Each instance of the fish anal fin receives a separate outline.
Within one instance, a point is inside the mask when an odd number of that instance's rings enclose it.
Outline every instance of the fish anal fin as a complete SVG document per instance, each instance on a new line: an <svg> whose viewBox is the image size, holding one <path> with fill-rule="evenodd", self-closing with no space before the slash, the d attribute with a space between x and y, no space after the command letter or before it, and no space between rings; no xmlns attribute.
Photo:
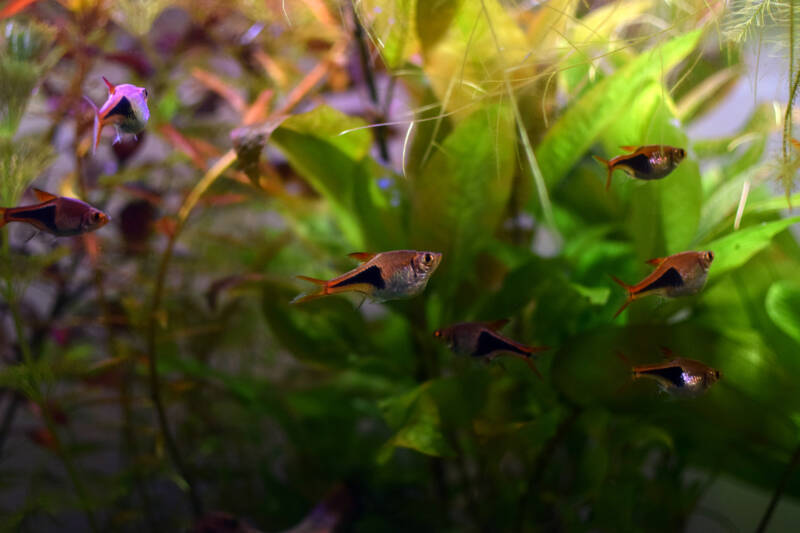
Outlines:
<svg viewBox="0 0 800 533"><path fill-rule="evenodd" d="M493 331L497 331L501 329L509 323L510 319L501 319L492 321L484 323L486 324L484 325L489 329Z"/></svg>
<svg viewBox="0 0 800 533"><path fill-rule="evenodd" d="M105 76L102 76L102 80L103 80L108 89L110 94L114 94L116 89L115 85L110 82Z"/></svg>
<svg viewBox="0 0 800 533"><path fill-rule="evenodd" d="M620 146L620 150L621 149L627 152L634 152L640 148L636 146L626 145L622 145L624 146Z"/></svg>
<svg viewBox="0 0 800 533"><path fill-rule="evenodd" d="M36 197L40 202L44 202L58 198L56 195L47 192L37 188L33 188L34 193Z"/></svg>
<svg viewBox="0 0 800 533"><path fill-rule="evenodd" d="M349 257L356 259L363 262L366 262L372 259L377 254L366 252L355 252L348 254L348 258Z"/></svg>

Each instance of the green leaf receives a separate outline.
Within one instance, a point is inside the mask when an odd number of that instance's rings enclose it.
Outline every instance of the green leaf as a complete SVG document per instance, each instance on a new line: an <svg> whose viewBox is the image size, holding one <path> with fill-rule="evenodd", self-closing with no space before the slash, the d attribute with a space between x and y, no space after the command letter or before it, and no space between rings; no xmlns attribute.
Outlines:
<svg viewBox="0 0 800 533"><path fill-rule="evenodd" d="M702 31L697 30L675 38L644 53L610 76L602 80L584 94L579 101L571 105L560 119L548 130L536 151L540 166L549 186L561 180L602 133L609 124L616 120L649 80L660 79L690 53L699 42Z"/></svg>
<svg viewBox="0 0 800 533"><path fill-rule="evenodd" d="M413 183L412 198L411 232L420 248L444 252L442 267L451 272L467 267L475 255L491 238L508 201L514 168L515 143L511 113L507 105L495 104L476 112L459 124L445 140Z"/></svg>
<svg viewBox="0 0 800 533"><path fill-rule="evenodd" d="M796 223L800 222L800 216L796 216L745 228L708 243L702 247L714 251L715 259L710 269L709 276L711 280L745 264L748 260L760 251L767 247L774 236Z"/></svg>
<svg viewBox="0 0 800 533"><path fill-rule="evenodd" d="M569 285L582 296L586 298L593 305L605 305L610 294L610 289L607 287L590 287L575 283L570 283Z"/></svg>
<svg viewBox="0 0 800 533"><path fill-rule="evenodd" d="M800 285L781 280L774 283L768 290L765 302L766 311L770 318L782 331L795 340L800 344Z"/></svg>
<svg viewBox="0 0 800 533"><path fill-rule="evenodd" d="M401 67L408 57L416 52L417 44L415 27L417 0L362 0L354 3L363 26L368 28L373 41L380 52L386 65L392 69Z"/></svg>
<svg viewBox="0 0 800 533"><path fill-rule="evenodd" d="M448 29L450 24L460 7L462 0L418 0L416 7L416 23L417 33L424 52L435 46L444 35Z"/></svg>
<svg viewBox="0 0 800 533"><path fill-rule="evenodd" d="M495 80L503 80L511 68L514 80L528 81L533 74L533 67L526 63L530 48L520 27L498 0L458 1L458 7L445 31L439 33L440 27L423 29L428 40L423 66L434 92L442 106L442 111L454 111L453 118L457 120L471 112L498 88ZM439 35L433 45L432 33ZM448 15L454 4L448 4Z"/></svg>
<svg viewBox="0 0 800 533"><path fill-rule="evenodd" d="M370 133L364 129L350 130L366 125L362 119L348 116L328 106L320 106L309 112L288 118L273 132L271 139L285 154L294 168L307 179L313 188L329 201L342 231L353 249L384 249L402 239L398 218L389 200L380 189L372 172L374 168L367 156L371 143Z"/></svg>
<svg viewBox="0 0 800 533"><path fill-rule="evenodd" d="M456 454L441 431L441 419L438 406L432 393L432 382L426 382L413 390L393 398L388 399L381 402L381 407L390 425L397 425L398 421L402 421L402 425L397 432L381 449L378 456L378 461L383 463L389 460L395 447L406 447L427 455L436 456L452 456Z"/></svg>

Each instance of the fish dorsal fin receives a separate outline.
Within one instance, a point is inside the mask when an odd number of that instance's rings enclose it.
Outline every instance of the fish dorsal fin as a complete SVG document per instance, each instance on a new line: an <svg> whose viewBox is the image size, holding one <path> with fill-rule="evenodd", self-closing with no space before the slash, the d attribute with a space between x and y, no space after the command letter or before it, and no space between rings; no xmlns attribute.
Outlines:
<svg viewBox="0 0 800 533"><path fill-rule="evenodd" d="M657 267L659 266L667 259L663 257L659 257L657 258L653 258L646 261L646 263Z"/></svg>
<svg viewBox="0 0 800 533"><path fill-rule="evenodd" d="M40 202L44 202L58 198L56 195L47 192L37 188L32 188L37 198Z"/></svg>
<svg viewBox="0 0 800 533"><path fill-rule="evenodd" d="M494 321L486 322L485 325L487 328L493 331L497 331L501 329L509 323L509 319L500 319Z"/></svg>
<svg viewBox="0 0 800 533"><path fill-rule="evenodd" d="M114 95L116 89L115 85L110 82L103 76L102 78L108 89L110 94Z"/></svg>
<svg viewBox="0 0 800 533"><path fill-rule="evenodd" d="M375 253L361 252L356 252L348 254L348 258L349 257L356 259L363 262L367 262L377 255Z"/></svg>
<svg viewBox="0 0 800 533"><path fill-rule="evenodd" d="M639 147L627 145L623 145L625 146L620 146L621 149L627 152L635 152Z"/></svg>

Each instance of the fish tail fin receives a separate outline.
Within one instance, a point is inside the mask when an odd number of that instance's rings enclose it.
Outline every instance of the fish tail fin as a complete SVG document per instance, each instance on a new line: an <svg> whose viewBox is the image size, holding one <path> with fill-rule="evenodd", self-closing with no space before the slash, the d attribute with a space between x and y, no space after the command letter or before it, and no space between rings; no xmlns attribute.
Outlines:
<svg viewBox="0 0 800 533"><path fill-rule="evenodd" d="M331 293L328 285L328 281L304 276L297 276L298 279L310 282L320 286L318 290L312 292L300 294L289 303L296 304L302 303L323 297Z"/></svg>
<svg viewBox="0 0 800 533"><path fill-rule="evenodd" d="M618 278L612 275L612 279L619 285L625 289L627 293L627 299L617 311L614 315L614 319L634 300L634 296L633 291L631 286L622 281Z"/></svg>
<svg viewBox="0 0 800 533"><path fill-rule="evenodd" d="M597 156L593 156L594 159L608 168L607 169L607 173L606 190L609 190L611 183L612 176L613 170L609 160L604 159Z"/></svg>
<svg viewBox="0 0 800 533"><path fill-rule="evenodd" d="M99 110L96 105L91 99L84 95L84 99L92 108L94 115L94 119L92 141L92 150L94 154L99 144L100 136L102 129L103 125L99 115Z"/></svg>
<svg viewBox="0 0 800 533"><path fill-rule="evenodd" d="M512 354L524 360L531 370L541 379L544 379L538 370L533 360L533 354L551 349L549 346L530 346L521 344L507 339L506 342L516 349Z"/></svg>
<svg viewBox="0 0 800 533"><path fill-rule="evenodd" d="M536 366L531 357L523 357L524 360L531 370L531 371L535 373L539 379L543 381L543 377Z"/></svg>

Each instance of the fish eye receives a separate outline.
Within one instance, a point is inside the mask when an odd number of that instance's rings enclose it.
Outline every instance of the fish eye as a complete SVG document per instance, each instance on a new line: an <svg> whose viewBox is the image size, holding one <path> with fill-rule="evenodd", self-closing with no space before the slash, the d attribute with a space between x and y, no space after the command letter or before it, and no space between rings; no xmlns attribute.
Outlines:
<svg viewBox="0 0 800 533"><path fill-rule="evenodd" d="M720 371L716 370L715 370L714 374L716 379L719 379L720 377Z"/></svg>
<svg viewBox="0 0 800 533"><path fill-rule="evenodd" d="M94 212L92 216L93 221L95 222L99 222L101 219L101 214L98 212Z"/></svg>
<svg viewBox="0 0 800 533"><path fill-rule="evenodd" d="M433 258L431 254L430 253L426 253L424 257L424 259L425 263L429 263L431 262Z"/></svg>
<svg viewBox="0 0 800 533"><path fill-rule="evenodd" d="M706 254L706 256L709 262L714 260L714 255L712 251L707 251Z"/></svg>
<svg viewBox="0 0 800 533"><path fill-rule="evenodd" d="M145 88L144 87L143 92L145 99L147 99L149 95L149 91Z"/></svg>

